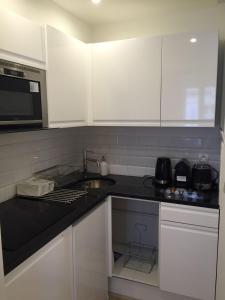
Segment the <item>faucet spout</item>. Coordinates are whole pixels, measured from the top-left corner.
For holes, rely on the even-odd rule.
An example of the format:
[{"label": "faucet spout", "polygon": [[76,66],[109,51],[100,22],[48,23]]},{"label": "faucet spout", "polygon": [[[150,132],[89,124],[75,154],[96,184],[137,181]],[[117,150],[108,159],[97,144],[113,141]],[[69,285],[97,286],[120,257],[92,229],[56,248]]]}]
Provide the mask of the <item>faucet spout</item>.
[{"label": "faucet spout", "polygon": [[84,150],[83,153],[83,173],[84,177],[87,177],[88,169],[88,162],[92,162],[96,163],[98,168],[100,168],[100,163],[98,159],[90,158],[88,158],[87,154],[88,152],[91,153],[89,152],[93,153],[92,151]]}]

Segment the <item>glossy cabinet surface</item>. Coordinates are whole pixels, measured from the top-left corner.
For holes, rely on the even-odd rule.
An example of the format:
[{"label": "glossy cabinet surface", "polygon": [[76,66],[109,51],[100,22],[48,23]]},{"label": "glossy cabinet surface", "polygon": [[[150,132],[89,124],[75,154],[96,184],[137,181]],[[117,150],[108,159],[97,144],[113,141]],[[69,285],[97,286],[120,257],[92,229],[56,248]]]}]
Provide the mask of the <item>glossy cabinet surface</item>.
[{"label": "glossy cabinet surface", "polygon": [[47,81],[48,107],[49,128],[72,127],[85,125],[86,120],[88,93],[88,78],[89,70],[88,66],[89,58],[89,49],[88,45],[49,26],[46,27],[47,40],[47,56],[48,60]]},{"label": "glossy cabinet surface", "polygon": [[13,13],[7,11],[1,10],[0,13],[0,59],[3,59],[32,66],[39,68],[45,68],[45,46],[44,29],[39,25],[29,21],[26,19]]},{"label": "glossy cabinet surface", "polygon": [[104,300],[108,299],[108,288],[107,265],[107,225],[107,207],[105,202],[87,216],[79,223],[74,225],[73,230],[74,277],[74,298],[77,300]]},{"label": "glossy cabinet surface", "polygon": [[3,266],[3,261],[2,250],[1,233],[1,226],[0,229],[0,299],[2,300],[6,300],[5,287],[4,271]]},{"label": "glossy cabinet surface", "polygon": [[160,126],[160,99],[161,77],[161,37],[155,38],[142,38],[119,41],[93,44],[92,49],[92,114],[91,118],[94,125],[111,125],[156,126]]},{"label": "glossy cabinet surface", "polygon": [[6,299],[11,300],[72,300],[73,293],[72,292],[72,280],[73,276],[72,261],[72,229],[70,226],[69,228],[20,265],[5,277],[6,291]]},{"label": "glossy cabinet surface", "polygon": [[50,26],[43,27],[11,12],[0,10],[0,59],[3,59],[43,69],[47,68],[48,124],[49,128],[73,127],[86,125],[131,126],[209,127],[215,126],[218,52],[218,33],[214,32],[190,33],[184,33],[159,37],[136,38],[125,40],[92,44],[86,44]]},{"label": "glossy cabinet surface", "polygon": [[48,70],[47,74],[49,119],[49,127],[71,127],[85,125],[88,118],[88,125],[129,126],[149,126],[210,127],[215,126],[217,73],[218,50],[218,33],[177,34],[163,37],[147,38],[141,38],[87,45],[48,26],[47,35]]},{"label": "glossy cabinet surface", "polygon": [[217,209],[208,208],[204,207],[189,206],[178,204],[173,204],[165,203],[167,204],[162,204],[161,214],[161,218],[162,220],[166,220],[174,222],[183,223],[192,225],[201,226],[218,229],[219,219],[219,214]]},{"label": "glossy cabinet surface", "polygon": [[186,126],[213,127],[215,123],[216,97],[217,77],[218,51],[218,33],[213,32],[211,33],[201,33],[169,35],[163,38],[162,51],[162,88],[161,111],[161,126]]},{"label": "glossy cabinet surface", "polygon": [[[161,211],[160,230],[160,289],[169,292],[203,300],[214,300],[215,294],[216,273],[217,259],[218,228],[211,228],[207,226],[207,219],[209,211],[205,211],[205,223],[203,226],[195,225],[191,225],[191,218],[192,210],[186,209],[186,213],[190,215],[189,220],[182,223],[176,222],[172,217],[170,222],[171,213],[167,211],[163,212],[167,207],[162,205]],[[174,209],[174,214],[180,215],[176,205]],[[193,216],[193,224],[196,221],[195,216]],[[214,211],[218,214],[217,210]],[[202,209],[202,214],[204,210]]]}]

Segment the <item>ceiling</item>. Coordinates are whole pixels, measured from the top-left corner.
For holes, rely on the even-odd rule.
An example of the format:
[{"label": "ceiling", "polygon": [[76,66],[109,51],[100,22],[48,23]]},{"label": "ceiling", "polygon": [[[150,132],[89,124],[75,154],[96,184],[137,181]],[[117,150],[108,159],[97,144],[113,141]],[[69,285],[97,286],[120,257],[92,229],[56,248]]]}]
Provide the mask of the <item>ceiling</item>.
[{"label": "ceiling", "polygon": [[52,0],[56,3],[82,20],[90,24],[94,24],[111,23],[125,21],[136,20],[145,17],[160,13],[165,12],[171,13],[175,11],[184,11],[201,9],[209,7],[217,4],[220,2],[224,2],[224,0],[102,0],[101,4],[95,5],[89,0]]}]

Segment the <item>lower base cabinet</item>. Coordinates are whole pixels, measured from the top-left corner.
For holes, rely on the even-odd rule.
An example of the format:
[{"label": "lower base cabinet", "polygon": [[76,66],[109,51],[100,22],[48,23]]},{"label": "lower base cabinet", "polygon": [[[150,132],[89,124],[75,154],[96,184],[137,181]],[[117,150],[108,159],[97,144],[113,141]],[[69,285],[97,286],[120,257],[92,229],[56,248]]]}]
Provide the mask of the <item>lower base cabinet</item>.
[{"label": "lower base cabinet", "polygon": [[1,225],[0,228],[0,299],[2,300],[6,300],[5,289],[5,280],[4,276],[3,261],[2,247],[1,236]]},{"label": "lower base cabinet", "polygon": [[73,276],[72,261],[72,227],[70,227],[33,255],[11,272],[5,277],[5,284],[6,300],[72,300],[72,280]]},{"label": "lower base cabinet", "polygon": [[107,202],[102,204],[88,215],[83,218],[79,223],[74,225],[73,230],[73,237],[74,283],[74,300],[104,300],[108,299],[108,287],[107,264]]},{"label": "lower base cabinet", "polygon": [[[104,300],[108,299],[108,280],[107,237],[107,201],[102,204],[93,210],[80,221],[63,232],[20,265],[11,272],[4,278],[3,267],[0,270],[0,300],[98,300]],[[2,265],[2,256],[0,252],[0,268]]]},{"label": "lower base cabinet", "polygon": [[[189,208],[179,205],[166,205],[161,207],[160,242],[160,289],[165,291],[198,299],[205,300],[215,300],[215,295],[217,256],[218,232],[218,210],[199,208]],[[175,222],[180,219],[183,220],[183,223]]]}]

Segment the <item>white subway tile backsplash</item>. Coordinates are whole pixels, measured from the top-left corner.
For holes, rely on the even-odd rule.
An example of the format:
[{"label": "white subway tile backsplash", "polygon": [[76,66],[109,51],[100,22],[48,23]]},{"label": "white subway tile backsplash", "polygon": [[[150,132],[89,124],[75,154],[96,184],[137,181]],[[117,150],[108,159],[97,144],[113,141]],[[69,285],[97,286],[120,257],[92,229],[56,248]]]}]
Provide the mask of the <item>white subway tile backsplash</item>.
[{"label": "white subway tile backsplash", "polygon": [[16,193],[16,185],[14,184],[10,184],[12,185],[8,185],[2,188],[1,187],[0,198],[0,203],[10,199],[14,197]]},{"label": "white subway tile backsplash", "polygon": [[71,129],[51,130],[47,130],[19,133],[1,134],[0,145],[0,187],[14,183],[31,176],[35,172],[51,167],[57,164],[68,164],[72,162],[81,165],[81,154],[83,145],[81,139],[83,136],[84,128],[72,128]]},{"label": "white subway tile backsplash", "polygon": [[135,173],[135,177],[136,176],[142,177],[148,174],[147,173],[146,167],[134,166],[129,166],[128,164],[127,169],[127,173],[126,175],[130,176],[134,176]]},{"label": "white subway tile backsplash", "polygon": [[[35,172],[51,167],[57,164],[70,164],[82,168],[82,152],[84,148],[95,152],[88,155],[100,159],[104,154],[110,166],[111,173],[126,175],[134,175],[138,176],[153,175],[157,157],[162,156],[167,156],[171,158],[173,166],[182,158],[187,158],[192,164],[198,160],[200,154],[207,154],[209,158],[209,162],[219,170],[220,150],[220,134],[218,128],[163,128],[119,127],[85,127],[81,128],[55,129],[21,133],[1,134],[0,145],[0,187],[7,186],[15,183],[30,176]],[[97,171],[96,164],[90,163],[88,170]]]},{"label": "white subway tile backsplash", "polygon": [[133,136],[131,135],[126,135],[122,134],[124,135],[119,135],[118,138],[118,145],[121,146],[137,146],[139,143],[138,139],[139,140],[138,136],[134,135]]},{"label": "white subway tile backsplash", "polygon": [[4,172],[0,174],[0,180],[1,186],[5,186],[11,184],[13,184],[25,178],[26,178],[30,177],[32,173],[31,174],[31,169],[29,166],[28,168],[24,167],[26,168],[22,168],[19,170],[12,171],[6,172]]},{"label": "white subway tile backsplash", "polygon": [[19,158],[14,156],[15,157],[10,157],[10,159],[0,159],[0,167],[1,173],[18,170],[20,170],[24,168],[29,168],[31,165],[31,159],[29,155],[20,155]]},{"label": "white subway tile backsplash", "polygon": [[155,157],[139,156],[120,156],[120,163],[124,165],[133,166],[137,166],[144,167],[148,166],[150,167],[154,167],[156,163],[156,159]]},{"label": "white subway tile backsplash", "polygon": [[[220,150],[220,144],[221,142],[219,128],[162,128],[118,127],[94,127],[92,128],[86,128],[86,132],[85,136],[87,148],[99,154],[105,152],[107,153],[106,158],[110,165],[112,173],[129,174],[133,172],[133,175],[148,174],[153,175],[157,157],[166,156],[171,158],[173,167],[180,159],[185,158],[189,160],[191,164],[197,163],[200,154],[207,154],[209,158],[209,163],[219,170]],[[110,144],[107,140],[111,138],[119,143]],[[88,141],[90,137],[91,142]]]},{"label": "white subway tile backsplash", "polygon": [[109,169],[110,173],[112,174],[123,175],[127,175],[127,166],[122,165],[118,164],[119,165],[114,164],[110,164]]}]

